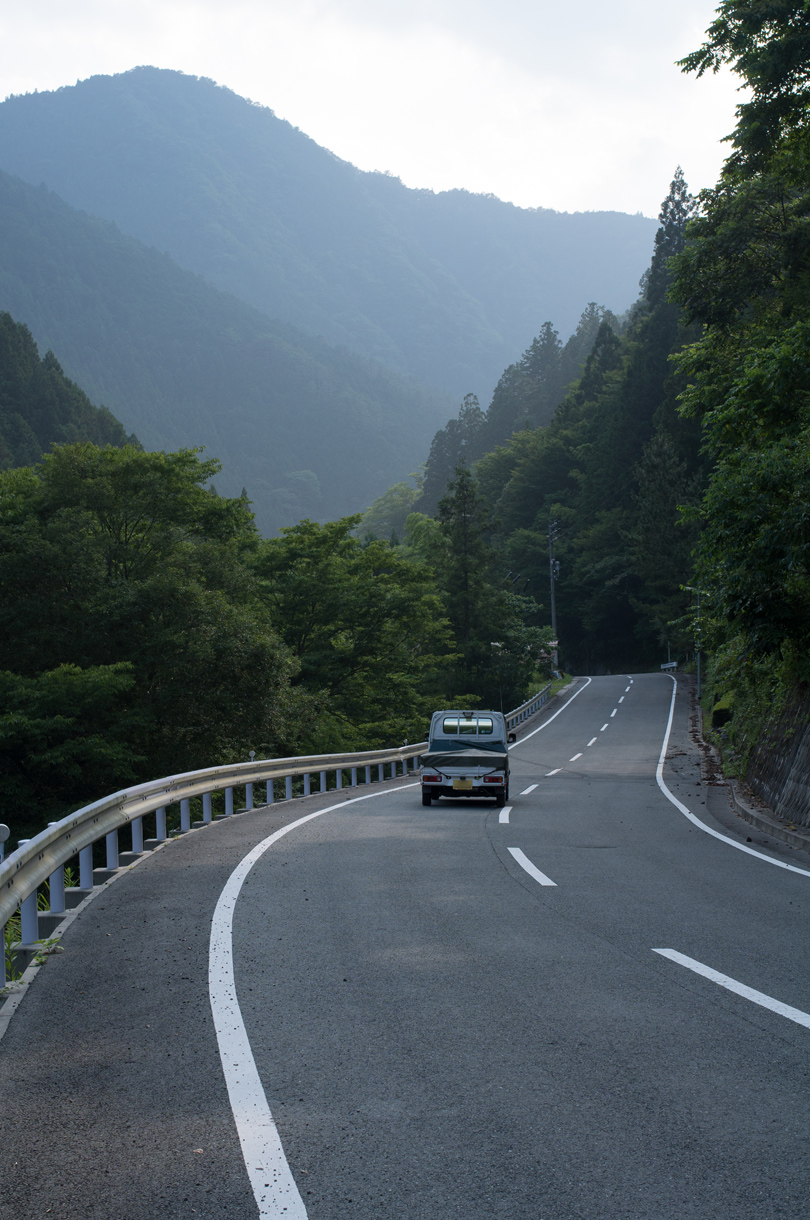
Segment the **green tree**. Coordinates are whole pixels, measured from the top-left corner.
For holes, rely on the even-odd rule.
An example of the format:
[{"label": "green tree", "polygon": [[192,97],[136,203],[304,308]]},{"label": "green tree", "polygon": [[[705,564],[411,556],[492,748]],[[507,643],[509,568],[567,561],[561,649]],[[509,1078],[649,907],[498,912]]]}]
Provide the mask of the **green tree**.
[{"label": "green tree", "polygon": [[404,557],[388,544],[374,539],[364,545],[353,533],[361,519],[358,515],[321,525],[307,520],[281,530],[281,537],[261,542],[254,563],[261,597],[271,624],[300,666],[294,682],[315,699],[319,714],[312,723],[308,740],[346,749],[398,744],[403,738],[418,739],[431,708],[431,687],[449,652],[452,641],[431,570],[422,563]]}]

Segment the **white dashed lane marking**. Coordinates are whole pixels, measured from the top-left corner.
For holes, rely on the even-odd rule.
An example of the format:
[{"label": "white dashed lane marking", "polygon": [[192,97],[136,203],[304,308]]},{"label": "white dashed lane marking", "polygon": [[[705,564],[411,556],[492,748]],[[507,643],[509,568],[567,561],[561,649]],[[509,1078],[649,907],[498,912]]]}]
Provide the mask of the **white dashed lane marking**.
[{"label": "white dashed lane marking", "polygon": [[529,794],[537,788],[538,784],[532,784],[526,789],[522,791],[519,795],[524,796]]},{"label": "white dashed lane marking", "polygon": [[607,728],[608,727],[608,723],[606,722],[602,727],[599,732],[604,732]]},{"label": "white dashed lane marking", "polygon": [[509,824],[509,816],[512,807],[506,806],[500,810],[499,817],[499,824]]},{"label": "white dashed lane marking", "polygon": [[593,737],[587,744],[589,748],[590,747],[597,741],[597,737]]},{"label": "white dashed lane marking", "polygon": [[575,754],[570,760],[569,758],[569,762],[573,762],[577,760],[582,757],[582,752]]},{"label": "white dashed lane marking", "polygon": [[558,774],[561,769],[562,768],[558,768],[553,770],[548,773],[546,773],[546,777],[550,777],[555,775]]},{"label": "white dashed lane marking", "polygon": [[614,708],[610,715],[610,718],[614,718],[617,713],[617,708]]},{"label": "white dashed lane marking", "polygon": [[651,950],[675,962],[712,981],[718,985],[748,1000],[799,1024],[810,1029],[810,1014],[794,1008],[745,985],[685,955],[673,950],[660,948]]},{"label": "white dashed lane marking", "polygon": [[519,865],[536,881],[543,886],[549,886],[556,887],[556,883],[539,870],[525,855],[520,849],[511,847],[507,849]]}]

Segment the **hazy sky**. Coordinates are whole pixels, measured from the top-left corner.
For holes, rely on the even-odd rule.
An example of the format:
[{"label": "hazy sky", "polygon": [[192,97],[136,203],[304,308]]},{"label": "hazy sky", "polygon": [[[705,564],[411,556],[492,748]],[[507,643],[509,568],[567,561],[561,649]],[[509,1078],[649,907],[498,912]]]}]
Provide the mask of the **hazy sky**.
[{"label": "hazy sky", "polygon": [[144,63],[209,77],[267,106],[343,158],[364,169],[388,170],[410,186],[490,192],[520,205],[572,210],[614,209],[655,215],[679,162],[693,191],[714,182],[726,151],[719,140],[732,129],[738,95],[731,75],[696,80],[682,75],[673,62],[699,45],[716,9],[711,0],[579,0],[296,0],[26,0],[0,0],[0,94],[52,89],[95,74],[119,72]]}]

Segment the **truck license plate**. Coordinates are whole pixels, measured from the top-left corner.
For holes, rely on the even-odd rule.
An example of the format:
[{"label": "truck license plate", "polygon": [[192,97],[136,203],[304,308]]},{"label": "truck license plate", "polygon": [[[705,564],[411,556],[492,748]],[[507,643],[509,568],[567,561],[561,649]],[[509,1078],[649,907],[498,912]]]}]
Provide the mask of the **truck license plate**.
[{"label": "truck license plate", "polygon": [[454,778],[453,785],[454,790],[471,790],[473,787],[473,782],[471,779],[459,778]]}]

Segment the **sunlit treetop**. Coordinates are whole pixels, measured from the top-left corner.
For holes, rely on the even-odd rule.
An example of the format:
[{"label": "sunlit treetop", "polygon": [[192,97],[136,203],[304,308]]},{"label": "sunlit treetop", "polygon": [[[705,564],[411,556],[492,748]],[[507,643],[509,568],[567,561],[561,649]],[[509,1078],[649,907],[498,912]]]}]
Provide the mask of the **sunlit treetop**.
[{"label": "sunlit treetop", "polygon": [[739,75],[752,96],[737,107],[737,129],[728,139],[736,149],[728,163],[729,169],[757,165],[781,138],[793,131],[807,130],[810,126],[810,0],[721,0],[717,17],[707,32],[707,41],[697,50],[678,62],[682,70],[700,75],[707,71],[716,72],[726,64]]}]

